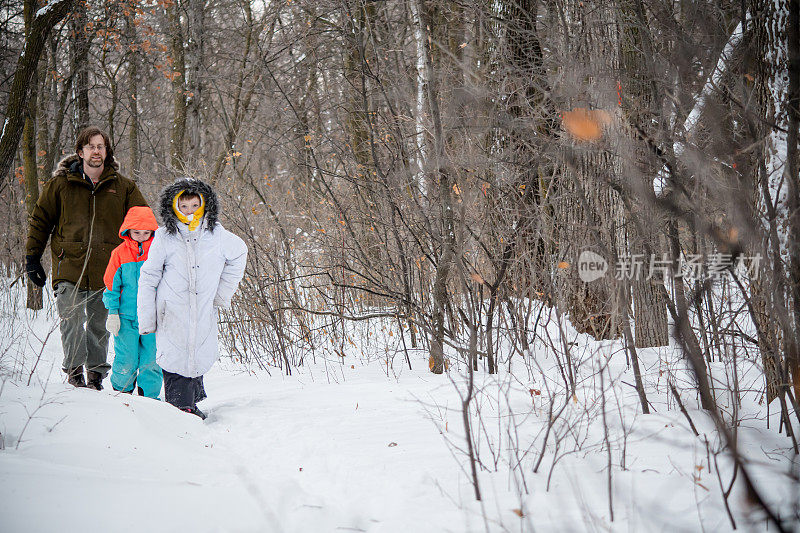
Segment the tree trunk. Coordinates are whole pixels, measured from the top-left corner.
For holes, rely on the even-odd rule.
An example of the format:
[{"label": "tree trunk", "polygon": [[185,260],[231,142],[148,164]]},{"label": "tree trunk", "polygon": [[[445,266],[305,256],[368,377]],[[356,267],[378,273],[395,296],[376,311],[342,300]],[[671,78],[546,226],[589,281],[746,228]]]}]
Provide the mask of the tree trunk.
[{"label": "tree trunk", "polygon": [[117,121],[116,112],[119,100],[117,76],[122,63],[117,64],[117,66],[112,68],[108,62],[108,46],[103,42],[103,48],[101,53],[100,64],[102,70],[108,82],[110,95],[106,117],[107,123],[106,130],[112,142],[116,141],[115,126]]},{"label": "tree trunk", "polygon": [[633,369],[635,382],[635,387],[639,396],[643,414],[650,414],[648,399],[647,398],[638,358],[637,347],[634,343],[630,329],[630,321],[628,315],[628,298],[629,288],[624,281],[619,285],[622,314],[622,323],[624,339],[627,352],[630,358],[630,362]]},{"label": "tree trunk", "polygon": [[798,137],[800,126],[800,0],[789,0],[789,11],[787,33],[789,81],[786,109],[788,117],[788,126],[785,171],[785,176],[789,191],[788,204],[788,250],[790,259],[789,270],[790,288],[793,305],[794,341],[787,344],[795,348],[787,356],[792,373],[795,397],[800,399],[800,355],[797,350],[800,345],[800,295],[800,174],[800,163],[798,151]]},{"label": "tree trunk", "polygon": [[[737,167],[742,175],[752,180],[751,227],[758,228],[762,223],[761,205],[763,205],[766,224],[766,243],[763,248],[760,242],[748,245],[748,255],[762,254],[770,268],[762,268],[750,277],[752,315],[757,327],[759,348],[766,384],[766,398],[768,404],[785,392],[790,378],[782,379],[782,354],[793,352],[794,348],[785,344],[793,341],[792,326],[786,300],[788,298],[786,272],[780,253],[781,243],[777,227],[780,222],[770,188],[770,178],[767,164],[771,156],[768,143],[759,142],[770,135],[767,123],[776,121],[776,109],[770,88],[781,67],[768,59],[780,45],[780,38],[776,33],[782,29],[771,23],[779,6],[768,0],[750,0],[747,7],[748,13],[742,13],[742,19],[751,18],[746,30],[753,38],[745,39],[746,53],[738,75],[742,92],[742,102],[752,102],[752,109],[742,110],[743,133],[744,138],[741,144],[761,147],[743,151],[737,159]],[[754,73],[752,84],[745,76]]]},{"label": "tree trunk", "polygon": [[[22,148],[23,156],[23,167],[26,195],[26,209],[29,216],[32,212],[39,196],[36,142],[36,122],[37,100],[36,90],[38,86],[38,71],[31,81],[31,92],[27,107],[26,117],[23,132]],[[43,308],[42,288],[30,282],[27,285],[27,309],[38,310]],[[26,35],[27,39],[31,38],[33,17],[36,4],[36,0],[25,0],[24,7],[24,16]]]},{"label": "tree trunk", "polygon": [[608,260],[616,256],[620,247],[623,214],[622,203],[619,195],[597,179],[597,175],[608,171],[614,164],[606,153],[584,152],[560,172],[563,176],[563,181],[559,186],[560,193],[555,209],[557,240],[559,244],[559,260],[567,260],[564,268],[559,269],[559,306],[568,311],[570,321],[577,331],[588,334],[597,339],[616,339],[622,336],[621,310],[616,283],[611,272],[597,280],[587,283],[579,278],[576,267],[581,253],[586,250],[594,250]]},{"label": "tree trunk", "polygon": [[183,170],[185,164],[184,143],[187,115],[185,77],[185,65],[183,27],[181,20],[179,0],[172,0],[167,7],[167,14],[169,23],[170,39],[170,48],[171,70],[170,75],[173,97],[173,116],[170,143],[170,163],[173,170],[179,172]]},{"label": "tree trunk", "polygon": [[[50,91],[54,104],[53,117],[51,140],[44,164],[44,172],[45,180],[50,179],[53,173],[55,166],[61,155],[61,135],[66,117],[66,111],[74,80],[74,73],[71,71],[64,81],[60,92],[58,88],[58,80],[52,76],[52,83]],[[51,34],[49,41],[49,70],[52,72],[57,72],[57,43]]]},{"label": "tree trunk", "polygon": [[[715,409],[715,401],[710,384],[705,358],[702,357],[702,351],[690,322],[688,303],[686,297],[684,284],[682,278],[676,278],[674,286],[675,309],[669,310],[673,313],[674,326],[677,336],[682,340],[683,348],[695,375],[702,408],[708,410]],[[677,222],[670,219],[667,223],[667,235],[674,266],[674,271],[680,271],[679,259],[681,252],[681,245],[678,230]],[[669,180],[674,182],[674,176]]]},{"label": "tree trunk", "polygon": [[129,135],[129,172],[132,177],[138,176],[140,163],[139,138],[138,84],[139,52],[134,12],[127,12],[125,16],[125,30],[129,48],[128,55],[128,70],[127,74],[128,96],[128,104],[130,116]]},{"label": "tree trunk", "polygon": [[52,159],[51,148],[51,144],[49,132],[49,117],[48,115],[52,97],[49,87],[48,78],[48,66],[50,58],[48,53],[43,52],[44,58],[39,62],[38,73],[38,85],[36,119],[37,143],[38,148],[37,155],[38,178],[41,183],[47,182],[49,175],[47,162]]},{"label": "tree trunk", "polygon": [[363,73],[364,62],[369,60],[368,39],[367,26],[375,16],[375,4],[367,4],[362,7],[361,2],[356,2],[355,11],[347,13],[348,21],[345,27],[345,48],[346,52],[344,64],[348,87],[347,129],[351,147],[355,159],[357,163],[367,168],[373,165],[371,153],[370,138],[369,109],[365,108],[364,101],[367,97],[367,86],[365,77]]},{"label": "tree trunk", "polygon": [[203,123],[201,109],[203,101],[204,84],[203,80],[205,49],[205,0],[195,0],[188,3],[187,9],[188,13],[186,87],[187,91],[186,100],[187,116],[186,120],[187,148],[187,159],[195,161],[203,155]]},{"label": "tree trunk", "polygon": [[[612,176],[618,173],[619,161],[616,154],[577,138],[574,143],[563,147],[563,165],[557,173],[558,181],[555,185],[559,193],[554,200],[554,232],[557,245],[556,256],[560,266],[557,270],[557,305],[569,314],[570,321],[577,331],[589,334],[598,339],[616,339],[623,335],[619,294],[612,272],[599,279],[587,283],[580,279],[576,268],[580,254],[589,249],[603,256],[610,262],[617,255],[623,235],[624,215],[620,197],[601,176]],[[611,74],[617,67],[616,35],[613,25],[608,25],[604,18],[613,16],[607,6],[590,10],[577,0],[565,2],[564,55],[563,60],[573,62],[579,76],[593,76],[593,85],[609,88],[612,84]],[[608,109],[614,105],[608,90],[596,89],[589,90],[581,83],[575,83],[573,93],[561,96],[570,98],[572,107]]]},{"label": "tree trunk", "polygon": [[38,67],[38,61],[43,49],[50,31],[58,22],[64,18],[72,5],[72,0],[62,0],[51,4],[51,9],[40,11],[33,19],[29,36],[25,43],[25,47],[17,65],[9,93],[5,113],[5,121],[0,140],[0,192],[7,185],[5,180],[12,165],[17,148],[21,138],[27,113],[30,94],[31,84]]},{"label": "tree trunk", "polygon": [[[620,32],[618,37],[619,49],[620,79],[624,79],[625,86],[619,85],[619,100],[627,119],[637,131],[644,131],[653,138],[653,130],[659,130],[661,104],[659,95],[654,88],[654,75],[649,63],[653,55],[651,36],[641,0],[619,0],[616,8]],[[667,346],[669,342],[663,271],[649,269],[649,259],[662,260],[663,246],[660,236],[663,232],[663,222],[639,211],[632,213],[630,209],[625,213],[632,231],[628,232],[631,252],[635,255],[642,254],[647,268],[650,279],[641,278],[632,280],[635,328],[635,347],[640,348]],[[660,165],[652,159],[652,153],[633,133],[631,152],[626,155],[634,160],[629,165],[633,172],[629,179],[637,181],[630,186],[649,196],[653,195],[653,179]]]},{"label": "tree trunk", "polygon": [[75,80],[74,84],[76,105],[76,112],[74,132],[76,137],[79,131],[89,125],[90,118],[89,109],[89,57],[90,45],[88,37],[89,33],[86,27],[88,20],[86,2],[77,2],[70,22],[72,39],[71,43],[72,61],[72,70]]},{"label": "tree trunk", "polygon": [[[450,27],[442,20],[447,16],[432,1],[418,0],[417,9],[419,16],[419,30],[424,40],[424,78],[427,82],[425,94],[427,106],[432,124],[432,149],[429,155],[431,172],[434,181],[437,185],[439,227],[441,232],[432,294],[433,308],[431,329],[430,368],[433,373],[440,374],[444,371],[444,353],[445,313],[448,299],[447,286],[450,274],[455,258],[455,234],[452,168],[447,157],[440,102],[443,77],[446,71],[440,50],[451,43],[452,37],[449,33]],[[434,66],[434,56],[439,60]]]}]

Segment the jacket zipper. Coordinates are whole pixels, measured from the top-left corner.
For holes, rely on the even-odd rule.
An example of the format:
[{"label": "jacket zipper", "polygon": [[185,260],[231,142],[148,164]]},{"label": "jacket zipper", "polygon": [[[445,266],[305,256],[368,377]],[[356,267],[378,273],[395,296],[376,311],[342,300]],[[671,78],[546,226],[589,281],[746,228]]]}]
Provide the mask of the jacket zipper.
[{"label": "jacket zipper", "polygon": [[63,249],[60,252],[57,256],[58,260],[56,272],[56,276],[60,276],[60,270],[61,264],[63,260],[64,254],[65,253]]},{"label": "jacket zipper", "polygon": [[95,209],[96,198],[95,194],[96,190],[96,185],[92,183],[91,185],[89,207],[89,215],[90,217],[87,240],[87,246],[85,262],[86,268],[84,275],[85,290],[90,291],[89,261],[91,260],[91,255],[93,243],[91,239],[94,238],[92,230],[95,222],[95,218],[96,214]]},{"label": "jacket zipper", "polygon": [[196,272],[194,268],[195,258],[196,246],[192,246],[192,236],[187,233],[186,243],[187,251],[187,257],[189,265],[189,292],[190,314],[190,322],[194,326],[189,328],[189,337],[188,341],[189,355],[189,369],[191,373],[195,373],[197,365],[196,356],[196,334],[198,325],[198,320],[196,286]]}]

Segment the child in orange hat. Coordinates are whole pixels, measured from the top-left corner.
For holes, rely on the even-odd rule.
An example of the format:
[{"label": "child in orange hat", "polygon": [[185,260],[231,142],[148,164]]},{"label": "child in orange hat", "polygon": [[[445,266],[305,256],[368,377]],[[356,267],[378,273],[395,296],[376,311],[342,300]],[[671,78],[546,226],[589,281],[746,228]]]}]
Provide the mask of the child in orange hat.
[{"label": "child in orange hat", "polygon": [[112,367],[111,383],[114,390],[131,394],[137,387],[140,395],[157,399],[162,387],[162,371],[156,363],[156,346],[154,334],[140,335],[138,330],[137,303],[138,283],[140,270],[147,257],[154,233],[158,226],[152,210],[147,207],[132,207],[127,213],[118,234],[124,241],[113,251],[104,276],[106,288],[103,295],[103,302],[109,312],[105,327],[114,338],[115,357]]}]

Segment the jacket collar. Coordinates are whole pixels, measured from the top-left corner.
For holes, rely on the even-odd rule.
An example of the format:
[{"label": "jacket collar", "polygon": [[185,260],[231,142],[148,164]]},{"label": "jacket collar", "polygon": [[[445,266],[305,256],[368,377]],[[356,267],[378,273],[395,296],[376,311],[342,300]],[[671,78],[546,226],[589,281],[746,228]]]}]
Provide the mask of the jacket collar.
[{"label": "jacket collar", "polygon": [[75,183],[80,183],[91,189],[97,189],[113,180],[116,176],[116,171],[112,166],[106,165],[103,170],[96,185],[90,179],[84,172],[81,158],[76,158],[78,159],[69,165],[69,171],[67,174],[68,181]]},{"label": "jacket collar", "polygon": [[208,229],[208,225],[207,218],[203,217],[201,222],[197,228],[193,231],[190,231],[188,225],[182,222],[177,222],[177,227],[179,234],[183,237],[195,236],[199,236],[203,232]]},{"label": "jacket collar", "polygon": [[[134,240],[126,233],[122,238],[127,247],[133,252],[134,257],[139,258],[147,255],[150,246],[153,240],[153,236],[144,242],[140,243]],[[140,251],[140,244],[141,246],[141,254]]]}]

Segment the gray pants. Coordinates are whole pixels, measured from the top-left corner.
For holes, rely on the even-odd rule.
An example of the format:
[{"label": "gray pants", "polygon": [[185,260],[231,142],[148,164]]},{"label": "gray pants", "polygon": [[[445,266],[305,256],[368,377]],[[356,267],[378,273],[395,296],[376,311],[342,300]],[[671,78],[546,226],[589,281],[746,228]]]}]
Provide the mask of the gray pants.
[{"label": "gray pants", "polygon": [[107,311],[102,301],[103,290],[92,291],[77,290],[75,285],[61,280],[54,291],[60,322],[61,339],[64,354],[63,367],[66,370],[85,365],[87,370],[101,373],[104,378],[108,373],[110,366],[107,362],[108,336],[105,326]]}]

